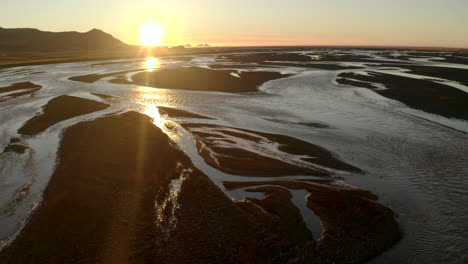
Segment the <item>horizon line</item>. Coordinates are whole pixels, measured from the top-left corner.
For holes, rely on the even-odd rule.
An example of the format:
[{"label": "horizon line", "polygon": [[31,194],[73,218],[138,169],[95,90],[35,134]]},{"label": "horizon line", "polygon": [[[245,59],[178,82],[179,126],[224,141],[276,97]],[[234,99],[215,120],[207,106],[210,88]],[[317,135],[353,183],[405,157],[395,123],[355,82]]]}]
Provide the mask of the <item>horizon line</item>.
[{"label": "horizon line", "polygon": [[[160,47],[178,47],[185,46],[189,44],[193,46],[185,48],[209,48],[218,47],[235,48],[239,48],[272,47],[270,48],[279,47],[325,47],[348,48],[348,47],[355,48],[392,48],[396,49],[401,48],[411,48],[434,49],[453,49],[460,50],[468,52],[468,46],[464,47],[460,46],[436,46],[428,45],[430,46],[420,45],[397,45],[393,44],[389,45],[379,44],[375,45],[367,44],[358,45],[354,44],[303,44],[297,45],[293,44],[289,45],[227,45],[211,45],[207,42],[204,42],[204,44],[208,43],[209,46],[202,46],[198,47],[194,44],[190,43],[173,45],[150,46],[155,48]],[[87,33],[94,30],[98,30],[110,35],[116,39],[129,46],[137,46],[141,47],[146,46],[139,44],[130,44],[101,29],[95,27],[87,31],[78,31],[74,30],[66,31],[55,31],[43,30],[38,28],[28,27],[19,27],[5,28],[0,25],[0,29],[30,29],[53,33],[59,33],[74,32],[82,34]]]}]

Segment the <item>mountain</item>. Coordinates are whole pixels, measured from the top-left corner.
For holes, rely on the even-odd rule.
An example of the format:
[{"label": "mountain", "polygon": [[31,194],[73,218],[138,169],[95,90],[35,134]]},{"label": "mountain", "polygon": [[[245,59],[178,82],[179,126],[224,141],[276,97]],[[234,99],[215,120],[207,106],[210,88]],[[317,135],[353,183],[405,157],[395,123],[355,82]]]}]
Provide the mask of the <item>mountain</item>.
[{"label": "mountain", "polygon": [[85,52],[103,50],[116,50],[128,47],[128,45],[99,29],[93,29],[85,33],[81,33],[73,31],[69,32],[53,32],[41,31],[37,29],[27,28],[18,28],[6,29],[0,27],[0,55],[11,55],[29,53],[67,52]]}]

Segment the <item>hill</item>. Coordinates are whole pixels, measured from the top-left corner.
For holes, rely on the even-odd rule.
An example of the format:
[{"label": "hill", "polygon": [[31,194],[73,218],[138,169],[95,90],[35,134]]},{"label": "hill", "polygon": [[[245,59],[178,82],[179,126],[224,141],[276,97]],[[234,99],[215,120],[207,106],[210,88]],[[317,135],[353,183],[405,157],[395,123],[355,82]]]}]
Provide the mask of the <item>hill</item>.
[{"label": "hill", "polygon": [[129,46],[100,29],[93,29],[87,32],[83,33],[73,31],[67,32],[50,32],[29,28],[14,28],[10,29],[0,28],[0,55],[6,56],[7,55],[12,56],[20,54],[31,53],[68,52],[87,52],[101,50],[112,50],[126,48]]}]

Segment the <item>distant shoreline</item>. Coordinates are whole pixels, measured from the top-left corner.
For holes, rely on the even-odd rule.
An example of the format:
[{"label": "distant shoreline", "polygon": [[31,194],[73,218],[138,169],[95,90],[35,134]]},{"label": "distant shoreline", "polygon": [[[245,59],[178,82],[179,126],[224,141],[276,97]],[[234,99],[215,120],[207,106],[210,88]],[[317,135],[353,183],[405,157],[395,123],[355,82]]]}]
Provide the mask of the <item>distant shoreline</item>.
[{"label": "distant shoreline", "polygon": [[[227,53],[257,51],[267,51],[277,49],[292,50],[315,49],[358,49],[391,50],[414,51],[457,52],[468,54],[468,48],[448,48],[426,47],[383,46],[245,46],[229,47],[182,48],[167,48],[165,52],[157,52],[147,53],[137,52],[119,51],[103,54],[98,52],[78,54],[66,53],[61,55],[45,53],[34,55],[0,56],[0,68],[5,68],[38,65],[77,62],[87,61],[110,60],[124,59],[143,58],[150,56],[158,57],[169,56],[187,55],[208,54]],[[145,50],[143,46],[140,50]]]}]

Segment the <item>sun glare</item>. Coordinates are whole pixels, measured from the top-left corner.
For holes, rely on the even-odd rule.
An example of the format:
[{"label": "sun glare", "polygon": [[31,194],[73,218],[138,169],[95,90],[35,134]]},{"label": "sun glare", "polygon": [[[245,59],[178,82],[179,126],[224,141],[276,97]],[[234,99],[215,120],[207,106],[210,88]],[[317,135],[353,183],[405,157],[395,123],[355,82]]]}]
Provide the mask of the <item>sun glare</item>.
[{"label": "sun glare", "polygon": [[157,46],[162,45],[162,37],[164,34],[164,27],[155,23],[146,23],[142,25],[141,24],[140,33],[140,39],[141,45],[150,46]]},{"label": "sun glare", "polygon": [[153,70],[157,68],[159,68],[160,64],[159,59],[152,57],[147,57],[145,61],[144,62],[144,67],[149,70]]}]

